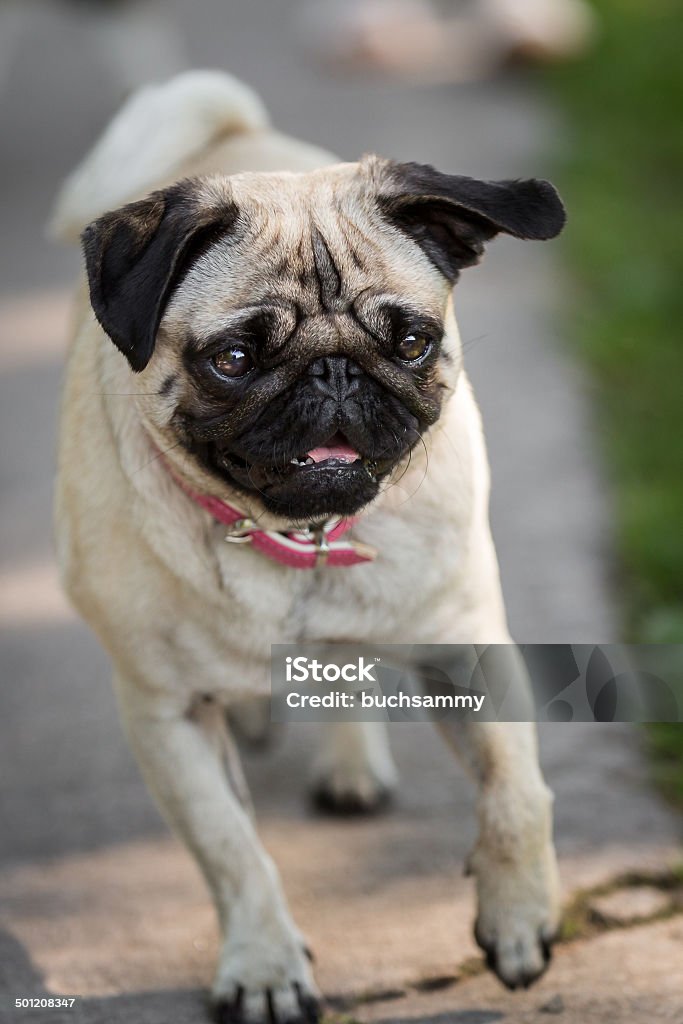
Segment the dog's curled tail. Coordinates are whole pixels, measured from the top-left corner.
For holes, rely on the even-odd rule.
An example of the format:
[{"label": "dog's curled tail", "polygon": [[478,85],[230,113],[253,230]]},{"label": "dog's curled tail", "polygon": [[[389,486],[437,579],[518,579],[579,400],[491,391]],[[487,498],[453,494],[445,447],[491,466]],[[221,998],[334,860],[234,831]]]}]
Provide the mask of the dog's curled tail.
[{"label": "dog's curled tail", "polygon": [[52,237],[75,241],[87,224],[102,214],[144,194],[215,140],[230,134],[262,130],[268,127],[268,115],[259,97],[247,86],[226,73],[215,71],[195,71],[182,74],[163,84],[146,86],[131,96],[114,118],[92,150],[66,180],[58,196],[48,230]]}]

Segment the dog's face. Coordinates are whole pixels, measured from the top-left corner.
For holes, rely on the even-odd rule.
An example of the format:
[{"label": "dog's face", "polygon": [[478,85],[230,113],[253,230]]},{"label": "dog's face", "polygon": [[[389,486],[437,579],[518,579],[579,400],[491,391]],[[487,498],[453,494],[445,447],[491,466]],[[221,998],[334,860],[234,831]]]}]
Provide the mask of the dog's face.
[{"label": "dog's face", "polygon": [[444,326],[450,290],[461,269],[478,262],[485,242],[501,231],[523,238],[550,238],[561,229],[565,213],[553,187],[538,181],[488,183],[440,174],[429,167],[369,159],[305,174],[251,174],[184,181],[99,219],[85,231],[84,242],[92,305],[100,324],[145,380],[143,415],[165,446],[179,444],[219,481],[260,501],[268,511],[297,522],[354,513],[373,500],[386,479],[436,421],[459,369],[459,352]]}]

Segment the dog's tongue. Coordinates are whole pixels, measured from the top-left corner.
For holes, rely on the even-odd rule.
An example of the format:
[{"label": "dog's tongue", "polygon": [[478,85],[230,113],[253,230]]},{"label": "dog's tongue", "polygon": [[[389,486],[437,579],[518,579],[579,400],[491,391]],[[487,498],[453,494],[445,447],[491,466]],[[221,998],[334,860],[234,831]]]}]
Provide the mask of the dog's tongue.
[{"label": "dog's tongue", "polygon": [[332,444],[324,446],[316,447],[306,454],[316,463],[324,462],[329,459],[335,459],[345,463],[350,463],[360,459],[359,454],[350,445],[344,443]]}]

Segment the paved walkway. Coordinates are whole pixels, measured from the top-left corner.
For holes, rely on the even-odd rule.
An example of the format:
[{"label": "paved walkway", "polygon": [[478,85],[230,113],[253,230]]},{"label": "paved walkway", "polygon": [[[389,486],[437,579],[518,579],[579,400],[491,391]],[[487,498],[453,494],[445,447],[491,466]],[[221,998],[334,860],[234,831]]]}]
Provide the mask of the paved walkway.
[{"label": "paved walkway", "polygon": [[[113,66],[101,58],[121,36],[116,23],[83,31],[66,6],[24,2],[12,46],[0,48],[0,134],[11,143],[0,178],[5,243],[0,254],[0,435],[3,439],[0,592],[3,685],[0,710],[0,990],[7,995],[79,994],[81,1024],[192,1024],[203,1020],[202,989],[209,983],[217,935],[202,883],[188,857],[168,835],[142,786],[117,724],[105,657],[59,596],[52,563],[50,513],[56,411],[67,315],[67,290],[78,256],[44,244],[41,230],[57,180],[76,160],[137,69],[134,63]],[[320,985],[344,1008],[369,1021],[417,1018],[459,1024],[543,1020],[559,1006],[566,1022],[682,1020],[674,966],[683,936],[681,916],[627,930],[618,928],[563,947],[549,976],[528,993],[513,996],[472,967],[472,891],[460,868],[475,833],[470,791],[429,727],[400,725],[392,737],[404,784],[394,811],[378,821],[334,822],[309,816],[303,794],[311,738],[307,730],[292,730],[281,747],[247,762],[263,835],[280,866],[296,916],[316,949]],[[457,297],[468,362],[486,420],[494,479],[493,518],[513,631],[523,641],[605,641],[615,638],[614,616],[607,594],[606,503],[596,468],[580,376],[563,351],[554,330],[558,308],[557,247],[498,241],[484,266],[465,275]],[[165,0],[165,32],[154,57],[159,68],[187,62],[228,68],[260,88],[280,126],[352,157],[369,150],[490,178],[542,173],[558,127],[515,82],[475,88],[410,90],[382,81],[327,78],[299,49],[290,3]],[[634,733],[626,727],[552,726],[542,729],[543,766],[557,795],[557,836],[566,891],[602,883],[629,869],[657,872],[675,856],[677,824],[648,788]]]}]

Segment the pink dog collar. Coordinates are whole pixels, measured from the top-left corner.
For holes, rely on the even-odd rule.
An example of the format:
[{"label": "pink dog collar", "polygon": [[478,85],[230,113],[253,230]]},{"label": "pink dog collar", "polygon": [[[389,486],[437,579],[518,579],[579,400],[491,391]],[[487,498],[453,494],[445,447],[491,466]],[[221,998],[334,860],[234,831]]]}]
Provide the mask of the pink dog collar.
[{"label": "pink dog collar", "polygon": [[231,543],[248,543],[272,559],[286,566],[301,569],[312,569],[322,566],[343,567],[374,561],[377,552],[371,546],[342,537],[356,523],[356,518],[330,519],[319,527],[284,531],[261,530],[257,523],[229,504],[212,496],[199,494],[190,488],[173,474],[178,483],[188,496],[220,522],[229,527],[225,540]]}]

